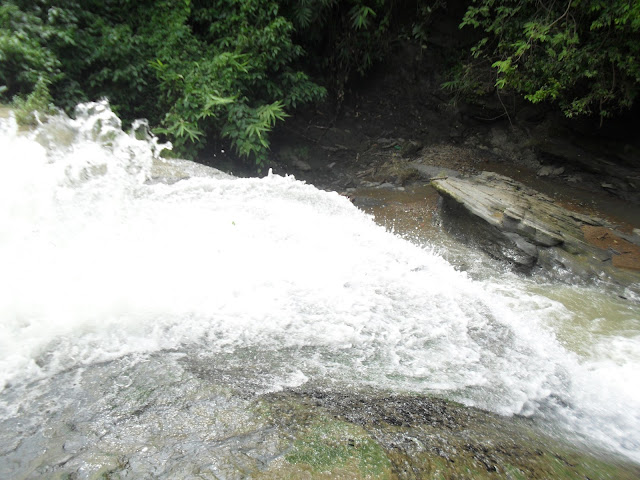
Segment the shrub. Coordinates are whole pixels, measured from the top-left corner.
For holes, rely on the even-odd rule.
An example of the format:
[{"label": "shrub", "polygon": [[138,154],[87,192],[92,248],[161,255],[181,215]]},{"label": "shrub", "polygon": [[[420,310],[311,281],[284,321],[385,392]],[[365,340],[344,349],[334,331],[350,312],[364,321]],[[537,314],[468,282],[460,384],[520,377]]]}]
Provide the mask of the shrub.
[{"label": "shrub", "polygon": [[294,65],[305,51],[293,42],[294,24],[280,14],[278,2],[269,0],[191,0],[153,0],[109,2],[68,0],[62,8],[55,0],[34,1],[8,0],[0,9],[0,81],[4,83],[4,97],[29,94],[42,79],[58,105],[70,110],[79,102],[104,97],[109,98],[115,110],[125,121],[146,116],[157,131],[172,138],[179,154],[192,158],[210,136],[227,138],[239,154],[254,161],[259,168],[266,164],[269,133],[275,123],[286,116],[285,112],[301,104],[323,98],[325,91]]},{"label": "shrub", "polygon": [[[472,56],[479,64],[492,65],[497,90],[513,90],[534,103],[546,101],[557,103],[567,116],[597,114],[604,118],[622,109],[630,108],[639,90],[640,78],[640,0],[572,0],[561,2],[550,0],[479,0],[469,7],[460,26],[468,26],[481,29],[485,34],[472,50]],[[471,61],[465,73],[467,80],[476,81],[478,74],[469,75],[469,68],[476,68]],[[460,75],[457,79],[461,88],[470,88]],[[448,86],[457,87],[455,81]]]},{"label": "shrub", "polygon": [[17,5],[8,2],[0,5],[0,85],[4,86],[2,94],[10,98],[15,95],[30,93],[40,81],[49,83],[60,78],[61,74],[61,64],[54,52],[46,47],[48,39],[57,34],[56,30],[49,28],[35,13],[22,11]]}]

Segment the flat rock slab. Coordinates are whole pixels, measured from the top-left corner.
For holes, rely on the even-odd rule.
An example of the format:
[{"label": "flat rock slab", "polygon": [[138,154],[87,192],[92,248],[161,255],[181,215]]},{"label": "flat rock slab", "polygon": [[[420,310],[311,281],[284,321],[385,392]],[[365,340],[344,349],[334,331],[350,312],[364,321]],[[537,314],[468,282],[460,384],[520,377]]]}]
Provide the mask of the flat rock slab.
[{"label": "flat rock slab", "polygon": [[[605,220],[571,211],[556,204],[554,200],[508,177],[490,172],[483,172],[478,175],[465,178],[450,177],[435,179],[431,182],[443,199],[441,211],[446,226],[460,234],[463,238],[477,244],[491,255],[509,261],[525,271],[537,267],[568,272],[586,278],[607,276],[628,279],[628,269],[639,265],[633,255],[640,252],[631,238],[621,238],[625,235],[615,231]],[[611,243],[603,243],[596,237],[603,236],[620,244],[620,249],[611,248]],[[625,272],[618,267],[627,267]]]},{"label": "flat rock slab", "polygon": [[233,179],[234,177],[223,172],[217,169],[193,162],[188,160],[155,158],[154,159],[147,183],[159,183],[172,184],[182,180],[197,177],[225,179]]},{"label": "flat rock slab", "polygon": [[185,350],[152,354],[142,361],[124,358],[72,368],[22,388],[4,389],[2,400],[29,399],[12,416],[0,419],[0,478],[33,480],[48,479],[221,479],[400,480],[435,479],[459,480],[548,479],[637,480],[640,476],[640,465],[593,446],[586,448],[569,439],[553,438],[536,428],[528,418],[502,416],[434,397],[336,384],[331,388],[314,382],[276,392],[267,392],[274,376],[249,364],[222,364]]}]

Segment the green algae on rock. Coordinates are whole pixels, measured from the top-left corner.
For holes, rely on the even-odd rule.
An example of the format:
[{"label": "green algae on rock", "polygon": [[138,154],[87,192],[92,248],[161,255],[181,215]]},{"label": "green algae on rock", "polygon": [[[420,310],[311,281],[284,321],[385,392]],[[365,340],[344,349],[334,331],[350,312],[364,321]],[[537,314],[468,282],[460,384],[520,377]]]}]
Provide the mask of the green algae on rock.
[{"label": "green algae on rock", "polygon": [[305,389],[294,389],[264,396],[258,401],[267,405],[272,418],[279,418],[278,427],[289,431],[291,446],[284,456],[268,466],[256,478],[302,478],[477,479],[518,478],[599,479],[634,479],[640,474],[640,467],[615,458],[604,457],[602,452],[586,452],[535,430],[527,419],[505,417],[437,398],[420,395],[393,394],[374,390],[348,393]]}]

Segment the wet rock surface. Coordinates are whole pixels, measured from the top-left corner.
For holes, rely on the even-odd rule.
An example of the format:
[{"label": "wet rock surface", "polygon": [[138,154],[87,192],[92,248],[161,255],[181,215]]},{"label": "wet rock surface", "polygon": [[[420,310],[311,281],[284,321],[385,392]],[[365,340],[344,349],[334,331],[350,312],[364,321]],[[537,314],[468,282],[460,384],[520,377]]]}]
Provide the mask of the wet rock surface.
[{"label": "wet rock surface", "polygon": [[[242,372],[211,368],[191,368],[204,385],[213,385],[215,393],[205,410],[219,413],[227,430],[218,437],[210,432],[207,443],[196,456],[185,458],[179,468],[185,475],[194,472],[204,478],[465,478],[637,478],[640,474],[639,466],[539,433],[526,418],[507,418],[429,396],[404,394],[372,389],[368,390],[309,385],[264,394],[265,384]],[[428,182],[463,181],[498,159],[498,170],[516,174],[516,167],[528,171],[527,176],[566,182],[575,171],[537,162],[532,154],[518,160],[523,138],[511,143],[509,151],[496,147],[501,142],[510,143],[508,138],[495,132],[490,137],[495,146],[489,151],[468,142],[462,145],[409,143],[401,138],[369,138],[363,134],[329,129],[318,150],[303,144],[283,153],[283,164],[275,163],[276,173],[291,173],[324,188],[341,191],[359,207],[375,214],[377,221],[394,230],[398,222],[408,223],[398,230],[420,231],[440,228],[442,215],[434,225],[435,195]],[[571,223],[559,230],[534,222],[513,204],[501,210],[508,229],[503,233],[488,221],[466,215],[471,237],[489,253],[530,270],[537,268],[553,271],[559,266],[576,278],[600,278],[603,273],[628,281],[617,263],[623,248],[597,245],[598,236],[633,243],[633,236],[616,229],[612,223],[590,215],[565,211]],[[546,205],[542,210],[553,219],[562,203],[506,177],[507,184]],[[114,479],[134,472],[134,460],[110,471]],[[464,206],[449,203],[448,208],[458,222]],[[162,470],[161,478],[170,478],[176,466]],[[201,459],[208,455],[216,461],[204,466]],[[492,187],[489,197],[502,195]],[[503,161],[508,152],[511,165]],[[341,135],[333,146],[331,138]],[[484,228],[488,236],[478,235]],[[579,181],[581,188],[589,182]]]},{"label": "wet rock surface", "polygon": [[[379,467],[377,478],[398,478],[402,479],[427,478],[584,478],[604,478],[617,469],[616,475],[635,475],[634,466],[627,473],[621,464],[610,464],[589,454],[580,454],[571,448],[532,429],[526,419],[509,419],[437,398],[417,395],[407,395],[376,391],[345,393],[299,389],[288,392],[283,392],[273,397],[278,402],[292,402],[309,409],[318,417],[330,422],[347,422],[360,428],[360,434],[372,439],[385,456],[384,461],[377,460]],[[357,442],[353,437],[343,440],[357,452]],[[325,439],[330,442],[336,439]]]},{"label": "wet rock surface", "polygon": [[270,478],[419,479],[520,478],[631,479],[640,476],[639,467],[601,452],[589,452],[536,431],[525,418],[507,418],[433,397],[345,385],[306,384],[296,387],[274,388],[271,373],[214,362],[212,358],[186,352],[172,351],[139,358],[129,357],[64,371],[44,382],[14,386],[2,396],[22,408],[0,424],[0,475],[4,478],[113,478],[208,478],[215,479]]},{"label": "wet rock surface", "polygon": [[[128,358],[65,371],[46,382],[9,388],[0,405],[20,405],[16,413],[0,423],[0,478],[272,478],[435,478],[458,479],[483,478],[640,478],[640,466],[539,433],[526,418],[507,418],[433,397],[374,389],[356,389],[351,385],[306,385],[273,391],[274,378],[254,365],[253,370],[221,367],[218,359],[194,359],[177,350],[130,363]],[[501,124],[484,127],[462,118],[429,89],[417,88],[419,95],[404,98],[393,81],[390,88],[345,106],[341,116],[309,120],[284,133],[287,148],[274,148],[274,172],[289,173],[323,188],[340,191],[361,208],[375,212],[378,221],[392,227],[406,220],[405,230],[439,229],[432,221],[436,198],[427,183],[448,181],[492,167],[515,178],[545,179],[586,192],[636,201],[635,147],[621,149],[626,165],[618,169],[606,156],[594,164],[593,155],[543,131],[528,136],[526,129]],[[530,269],[545,264],[559,266],[590,279],[618,267],[615,263],[636,244],[632,236],[598,220],[583,221],[580,214],[570,215],[570,238],[550,227],[532,224],[522,210],[506,207],[501,212],[507,231],[477,217],[466,220],[470,237],[494,254]],[[170,183],[193,177],[223,175],[218,171],[188,162],[168,160],[154,166],[150,181]],[[581,258],[562,246],[587,247]],[[455,218],[467,208],[449,202]],[[413,184],[419,187],[412,196],[408,190]],[[515,180],[505,180],[513,188]]]},{"label": "wet rock surface", "polygon": [[[478,175],[464,178],[441,178],[432,180],[432,184],[443,197],[442,214],[447,226],[492,255],[512,263],[521,269],[529,271],[535,267],[552,271],[559,268],[583,279],[597,278],[605,274],[616,279],[628,279],[631,274],[627,271],[622,271],[617,267],[636,268],[638,251],[635,238],[613,230],[614,226],[602,219],[568,210],[558,204],[552,199],[508,177],[490,172],[483,172]],[[600,242],[593,232],[600,232],[601,240],[609,236],[610,242]],[[616,250],[610,246],[616,241],[621,246]]]},{"label": "wet rock surface", "polygon": [[231,179],[233,177],[217,169],[194,162],[186,160],[174,159],[167,159],[157,158],[153,162],[147,183],[159,183],[172,184],[179,181],[195,177],[205,177],[223,179]]}]

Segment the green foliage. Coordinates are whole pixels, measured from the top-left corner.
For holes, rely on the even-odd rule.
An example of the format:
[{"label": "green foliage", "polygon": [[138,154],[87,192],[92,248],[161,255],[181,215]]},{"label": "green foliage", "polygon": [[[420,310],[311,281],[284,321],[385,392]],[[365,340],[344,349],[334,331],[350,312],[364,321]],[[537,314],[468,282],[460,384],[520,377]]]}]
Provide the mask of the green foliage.
[{"label": "green foliage", "polygon": [[[310,75],[322,77],[340,101],[349,83],[369,72],[373,65],[386,59],[400,42],[411,41],[425,50],[433,11],[447,4],[442,0],[136,0],[101,1],[96,0],[5,0],[0,7],[0,97],[17,102],[25,112],[34,107],[48,109],[52,98],[56,105],[71,111],[78,102],[107,97],[124,122],[146,116],[156,132],[170,138],[178,154],[193,158],[209,139],[231,144],[236,153],[262,169],[267,164],[270,131],[297,107],[323,98],[327,92]],[[595,113],[605,117],[630,106],[639,92],[640,70],[640,0],[471,0],[461,25],[477,29],[483,37],[471,48],[469,59],[454,68],[455,74],[444,86],[459,95],[478,98],[490,91],[514,91],[532,102],[556,102],[568,116]]]},{"label": "green foliage", "polygon": [[369,70],[374,63],[383,59],[389,51],[389,41],[388,32],[391,13],[390,2],[379,0],[370,1],[364,0],[351,0],[343,2],[324,2],[327,11],[319,13],[313,24],[314,29],[322,28],[322,35],[315,35],[321,44],[315,46],[316,54],[320,55],[323,69],[328,69],[334,88],[339,95],[343,94],[344,85],[356,74],[362,76]]},{"label": "green foliage", "polygon": [[269,145],[267,134],[273,127],[277,120],[283,120],[288,115],[284,112],[282,102],[277,101],[271,104],[262,105],[256,108],[252,108],[242,103],[235,103],[228,113],[228,121],[221,134],[230,139],[238,154],[245,157],[254,157],[259,168],[266,163],[266,156]]},{"label": "green foliage", "polygon": [[[572,0],[561,2],[549,0],[480,0],[469,6],[461,25],[482,29],[486,35],[472,49],[472,56],[482,65],[490,64],[493,69],[495,86],[498,90],[509,89],[521,94],[531,102],[556,102],[568,117],[594,113],[606,118],[621,109],[630,107],[638,93],[640,82],[640,1],[636,0]],[[468,80],[479,77],[467,73],[467,77],[461,76],[444,86],[455,89],[458,81],[463,88],[469,88]]]},{"label": "green foliage", "polygon": [[42,76],[37,82],[33,91],[24,98],[17,95],[13,98],[12,106],[15,112],[17,121],[19,125],[25,125],[34,126],[38,123],[39,115],[49,115],[55,113],[56,111],[45,79]]},{"label": "green foliage", "polygon": [[0,83],[4,88],[2,93],[9,97],[18,94],[26,94],[33,90],[40,80],[49,83],[60,77],[60,62],[54,53],[46,47],[48,38],[55,36],[57,32],[49,27],[37,16],[30,12],[24,12],[15,4],[8,2],[0,5]]},{"label": "green foliage", "polygon": [[472,61],[461,59],[452,66],[449,70],[448,75],[449,80],[442,83],[441,87],[453,95],[452,102],[455,106],[461,100],[476,103],[480,103],[482,98],[495,91],[495,78],[488,62],[484,61]]},{"label": "green foliage", "polygon": [[160,0],[122,0],[105,2],[97,0],[6,0],[0,7],[0,92],[7,100],[17,95],[25,105],[48,104],[51,96],[57,105],[71,112],[78,102],[106,97],[125,123],[141,116],[148,118],[156,133],[169,137],[179,155],[193,158],[209,139],[230,143],[240,156],[252,160],[259,169],[266,166],[270,131],[296,107],[324,98],[326,90],[315,82],[307,72],[319,73],[341,99],[346,84],[357,75],[364,75],[375,63],[384,59],[399,38],[410,38],[425,47],[428,21],[432,6],[440,5],[443,1],[420,2],[416,0]]},{"label": "green foliage", "polygon": [[385,60],[400,41],[411,41],[426,49],[426,41],[432,12],[443,5],[443,0],[420,1],[412,0],[290,0],[286,3],[288,11],[287,15],[292,19],[297,32],[315,62],[314,66],[328,81],[339,101],[348,83],[367,74],[374,65]]},{"label": "green foliage", "polygon": [[429,29],[431,22],[431,17],[434,12],[445,7],[446,3],[444,0],[433,0],[430,2],[417,2],[411,13],[410,31],[405,36],[420,46],[421,50],[426,50],[429,36]]},{"label": "green foliage", "polygon": [[188,21],[191,34],[188,38],[193,47],[191,53],[183,58],[176,58],[173,52],[177,49],[184,48],[185,36],[181,36],[174,47],[168,48],[164,57],[156,59],[153,67],[163,87],[163,99],[167,113],[162,122],[164,128],[158,131],[177,133],[176,142],[179,148],[186,146],[195,149],[203,144],[202,139],[215,133],[230,140],[235,150],[240,156],[252,159],[260,170],[267,163],[268,135],[277,121],[286,118],[285,110],[322,98],[327,92],[317,85],[304,73],[293,68],[295,61],[305,52],[293,42],[293,24],[280,14],[277,2],[261,0],[249,0],[241,2],[230,0],[218,0],[217,2],[193,1]]},{"label": "green foliage", "polygon": [[[124,6],[106,2],[69,0],[65,2],[42,0],[38,2],[23,0],[9,0],[1,9],[12,13],[2,17],[2,35],[6,34],[17,47],[7,42],[0,41],[0,58],[10,57],[12,61],[7,64],[3,61],[0,76],[9,87],[5,93],[9,99],[16,94],[27,94],[32,90],[40,77],[44,78],[57,105],[71,111],[79,101],[108,97],[120,115],[126,118],[134,118],[137,110],[153,103],[144,98],[148,85],[148,68],[145,57],[148,53],[144,38],[133,33],[133,26],[126,22],[141,18],[139,14],[143,9],[132,10],[128,15],[123,12]],[[153,86],[148,92],[153,95]]]},{"label": "green foliage", "polygon": [[327,93],[295,65],[305,52],[294,40],[294,24],[281,14],[279,2],[270,0],[181,0],[124,0],[112,2],[69,0],[63,3],[53,0],[8,0],[0,9],[0,86],[0,92],[10,99],[17,94],[27,95],[41,84],[39,93],[25,101],[34,104],[36,97],[42,97],[42,86],[47,87],[58,105],[71,110],[77,102],[104,97],[109,98],[114,109],[125,121],[140,117],[147,117],[157,132],[170,137],[180,155],[193,157],[209,138],[227,138],[240,155],[251,159],[260,167],[266,164],[269,133],[277,122],[285,118],[285,111],[323,97]]}]

